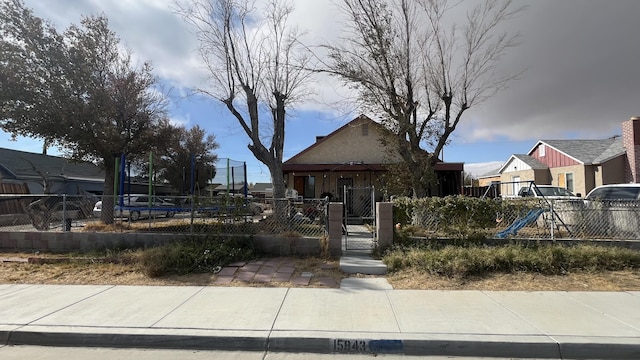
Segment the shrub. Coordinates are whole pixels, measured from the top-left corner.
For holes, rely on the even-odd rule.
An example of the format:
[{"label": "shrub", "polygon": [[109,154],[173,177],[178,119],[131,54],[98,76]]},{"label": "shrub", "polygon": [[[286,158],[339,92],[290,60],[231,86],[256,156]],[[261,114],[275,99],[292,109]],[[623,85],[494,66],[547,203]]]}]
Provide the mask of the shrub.
[{"label": "shrub", "polygon": [[195,237],[185,240],[166,244],[146,250],[141,255],[141,269],[147,276],[156,277],[170,273],[183,274],[194,272],[213,272],[219,268],[235,261],[251,259],[257,256],[252,239],[248,237]]},{"label": "shrub", "polygon": [[[404,197],[394,199],[394,224],[400,224],[402,229],[410,225],[409,229],[414,230],[416,236],[425,236],[419,233],[426,233],[428,238],[443,237],[452,239],[471,240],[478,240],[492,237],[499,220],[503,224],[509,224],[535,207],[540,207],[540,201],[528,201],[524,199],[483,199],[460,196],[449,196],[441,198],[437,197],[414,199]],[[405,243],[411,235],[405,230],[401,232],[396,232],[396,242]]]},{"label": "shrub", "polygon": [[558,275],[577,270],[597,271],[608,270],[620,270],[628,268],[640,268],[640,251],[622,248],[587,245],[581,245],[569,247],[558,245],[537,245],[530,247],[513,244],[499,247],[475,246],[455,246],[412,248],[396,248],[386,253],[383,257],[383,261],[391,272],[407,268],[426,273],[450,276],[461,276],[480,275],[492,272],[504,272],[508,273],[521,271],[541,273],[548,275]]}]

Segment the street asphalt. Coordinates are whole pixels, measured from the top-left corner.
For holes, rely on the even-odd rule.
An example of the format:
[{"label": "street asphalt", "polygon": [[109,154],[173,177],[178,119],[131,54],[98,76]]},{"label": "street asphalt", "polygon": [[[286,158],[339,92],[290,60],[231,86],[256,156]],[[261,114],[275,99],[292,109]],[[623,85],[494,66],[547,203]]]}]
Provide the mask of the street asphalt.
[{"label": "street asphalt", "polygon": [[0,344],[72,347],[91,347],[333,353],[393,354],[523,358],[553,358],[640,359],[640,292],[533,292],[394,290],[378,278],[352,279],[343,283],[340,289],[196,286],[24,285],[0,285]]}]

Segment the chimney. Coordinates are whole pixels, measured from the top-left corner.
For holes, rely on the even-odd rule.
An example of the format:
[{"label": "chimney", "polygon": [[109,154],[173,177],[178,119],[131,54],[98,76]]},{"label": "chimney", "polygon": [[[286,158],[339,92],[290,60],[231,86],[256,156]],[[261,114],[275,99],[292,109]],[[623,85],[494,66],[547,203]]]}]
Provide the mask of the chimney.
[{"label": "chimney", "polygon": [[626,151],[628,163],[628,166],[625,172],[625,179],[627,182],[640,183],[640,117],[636,116],[627,121],[623,122],[622,127],[623,132],[622,137],[623,145]]},{"label": "chimney", "polygon": [[316,136],[316,142],[318,142],[326,137],[324,136]]}]

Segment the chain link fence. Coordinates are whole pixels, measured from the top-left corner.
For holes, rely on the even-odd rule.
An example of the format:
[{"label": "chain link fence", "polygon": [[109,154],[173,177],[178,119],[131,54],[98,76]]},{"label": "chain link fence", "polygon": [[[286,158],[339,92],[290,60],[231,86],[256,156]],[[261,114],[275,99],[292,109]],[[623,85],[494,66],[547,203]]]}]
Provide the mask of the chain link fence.
[{"label": "chain link fence", "polygon": [[410,222],[414,226],[424,230],[424,235],[428,237],[454,237],[481,236],[487,238],[579,239],[592,240],[601,239],[624,240],[640,240],[640,201],[590,201],[579,199],[564,200],[554,199],[486,199],[463,202],[442,203],[436,208],[428,206],[416,206],[412,212]]},{"label": "chain link fence", "polygon": [[[126,196],[111,198],[107,201],[99,196],[43,195],[0,195],[0,231],[85,231],[130,232],[252,234],[312,237],[321,237],[326,234],[328,199],[254,199],[237,196],[202,197],[194,196]],[[425,236],[440,237],[463,237],[471,235],[490,238],[592,239],[640,240],[640,201],[603,201],[540,199],[467,199],[463,201],[430,200],[414,207],[407,222],[424,230]],[[110,212],[102,206],[103,202],[115,204]]]},{"label": "chain link fence", "polygon": [[92,221],[94,204],[100,199],[94,196],[43,195],[28,195],[19,194],[15,195],[0,195],[0,231],[31,231],[35,230],[44,231],[68,231],[74,226]]},{"label": "chain link fence", "polygon": [[[0,195],[0,231],[93,231],[116,232],[199,233],[252,234],[312,237],[323,237],[326,231],[328,199],[255,199],[238,196],[217,196],[213,197],[185,196],[159,196],[133,195],[113,196],[106,199],[100,196],[40,195]],[[113,204],[112,208],[105,204]]]}]

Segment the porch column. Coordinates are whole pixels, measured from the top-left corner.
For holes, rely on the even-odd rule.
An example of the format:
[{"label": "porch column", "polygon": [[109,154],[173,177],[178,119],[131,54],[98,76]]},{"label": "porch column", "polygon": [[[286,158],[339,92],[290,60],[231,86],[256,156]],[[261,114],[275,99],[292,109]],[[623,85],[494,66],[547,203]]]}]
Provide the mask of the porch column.
[{"label": "porch column", "polygon": [[376,205],[376,231],[378,238],[377,240],[379,249],[384,250],[390,247],[393,243],[393,203],[389,202],[377,202]]},{"label": "porch column", "polygon": [[329,204],[328,224],[329,246],[329,251],[331,255],[338,256],[342,256],[342,229],[343,223],[342,219],[343,213],[343,205],[344,204],[340,203],[333,202]]}]

